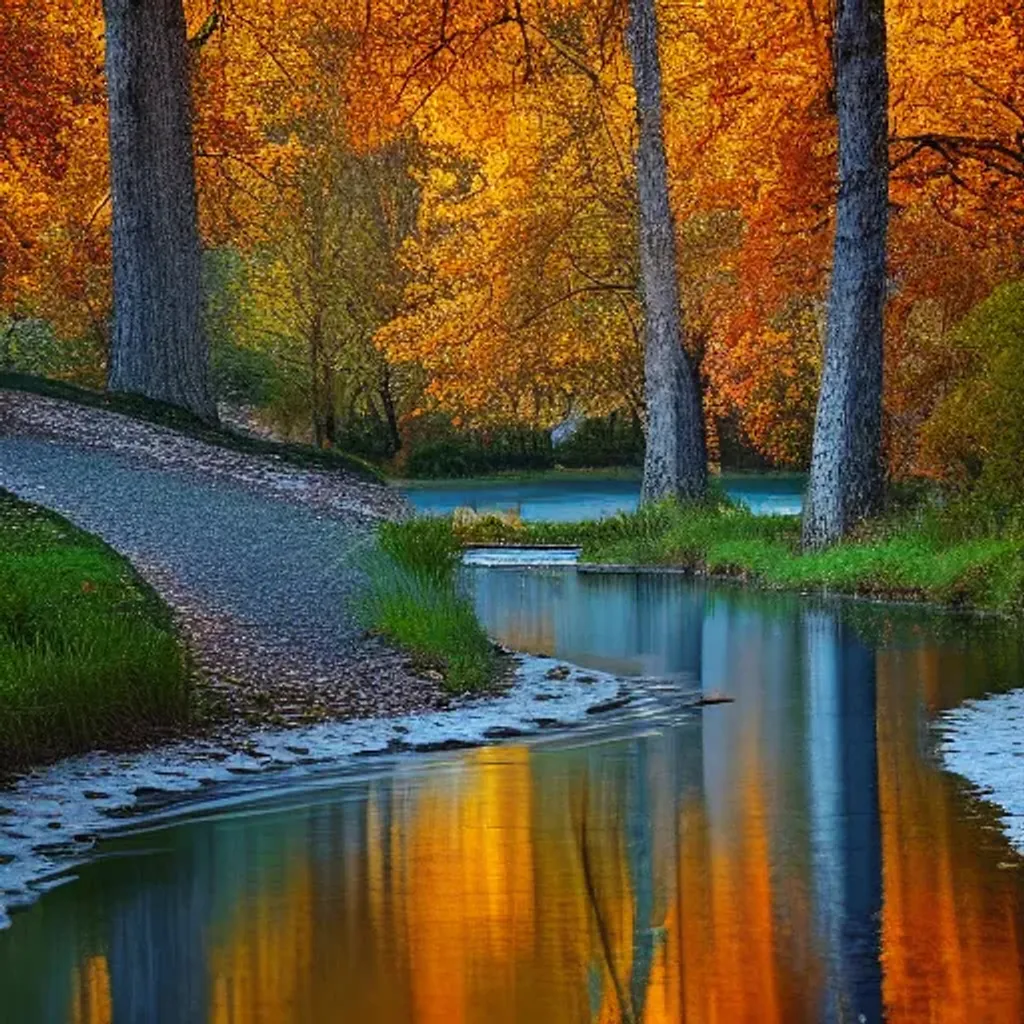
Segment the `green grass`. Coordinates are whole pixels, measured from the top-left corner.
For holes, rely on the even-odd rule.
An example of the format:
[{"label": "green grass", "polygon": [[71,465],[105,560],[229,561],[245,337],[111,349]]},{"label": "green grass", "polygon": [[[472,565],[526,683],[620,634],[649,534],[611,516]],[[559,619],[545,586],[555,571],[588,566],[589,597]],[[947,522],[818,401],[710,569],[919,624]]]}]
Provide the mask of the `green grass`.
[{"label": "green grass", "polygon": [[495,657],[491,643],[476,616],[472,603],[458,591],[457,574],[462,549],[449,520],[424,518],[401,523],[385,523],[379,528],[376,547],[365,557],[366,586],[358,606],[365,625],[412,653],[419,669],[434,669],[443,675],[446,688],[453,692],[474,692],[488,687],[495,675]]},{"label": "green grass", "polygon": [[466,543],[524,543],[580,545],[584,562],[644,566],[673,566],[702,574],[735,577],[778,589],[839,592],[887,598],[928,600],[959,607],[994,610],[1014,614],[1024,613],[1024,534],[1019,513],[954,504],[942,509],[925,503],[906,506],[865,527],[855,537],[826,551],[803,553],[800,548],[800,525],[798,517],[759,517],[719,496],[704,504],[661,503],[635,512],[590,522],[517,524],[487,516],[459,525],[459,536]]},{"label": "green grass", "polygon": [[7,771],[97,748],[126,748],[168,733],[188,720],[190,704],[189,668],[166,609],[127,562],[99,541],[51,513],[20,501],[0,490],[0,770]]},{"label": "green grass", "polygon": [[0,389],[15,390],[116,412],[139,420],[170,428],[206,443],[244,453],[274,457],[287,464],[309,469],[343,470],[368,480],[383,481],[383,474],[375,467],[358,457],[334,450],[325,450],[309,445],[271,441],[242,434],[223,427],[213,426],[181,408],[135,395],[99,391],[65,382],[10,372],[0,372]]}]

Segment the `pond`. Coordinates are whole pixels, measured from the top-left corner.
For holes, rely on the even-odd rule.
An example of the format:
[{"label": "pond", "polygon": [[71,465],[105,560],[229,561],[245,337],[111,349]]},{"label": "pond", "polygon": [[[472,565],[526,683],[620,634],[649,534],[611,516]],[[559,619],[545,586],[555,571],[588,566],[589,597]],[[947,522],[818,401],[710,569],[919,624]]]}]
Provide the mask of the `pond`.
[{"label": "pond", "polygon": [[[636,510],[640,491],[640,476],[556,473],[535,478],[432,481],[408,482],[404,490],[416,509],[425,514],[449,514],[459,507],[469,507],[479,511],[516,509],[524,520],[573,521],[596,518]],[[798,474],[727,474],[720,479],[726,492],[759,514],[794,515],[800,513],[806,478]]]},{"label": "pond", "polygon": [[[426,758],[409,756],[271,798],[224,803],[101,843],[99,859],[21,914],[0,938],[1,1017],[16,1022],[312,1022],[344,1020],[400,1024],[524,1022],[664,1022],[965,1021],[1019,1022],[1024,1016],[1024,871],[989,808],[937,764],[931,723],[944,708],[1022,683],[1021,638],[996,622],[962,620],[917,609],[752,594],[665,575],[591,575],[559,570],[471,570],[478,608],[494,634],[512,646],[639,677],[656,675],[661,698],[636,714],[625,708],[602,727],[552,731],[544,738]],[[684,698],[697,686],[734,702],[687,711]]]}]

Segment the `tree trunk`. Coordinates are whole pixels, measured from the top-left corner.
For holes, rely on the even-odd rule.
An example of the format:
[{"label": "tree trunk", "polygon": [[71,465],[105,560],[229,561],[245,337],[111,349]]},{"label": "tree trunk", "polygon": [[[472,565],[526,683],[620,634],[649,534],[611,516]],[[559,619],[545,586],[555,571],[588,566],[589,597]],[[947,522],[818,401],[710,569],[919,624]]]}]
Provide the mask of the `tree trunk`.
[{"label": "tree trunk", "polygon": [[395,455],[402,448],[402,440],[397,411],[391,388],[391,370],[385,361],[383,366],[379,392],[385,415],[388,432],[388,445],[391,455]]},{"label": "tree trunk", "polygon": [[324,426],[323,430],[326,446],[333,448],[337,446],[337,418],[335,388],[335,374],[329,353],[325,353],[323,367],[324,421]]},{"label": "tree trunk", "polygon": [[811,470],[803,527],[804,545],[817,548],[836,542],[858,522],[877,511],[881,500],[883,478],[881,452],[884,317],[888,212],[888,94],[884,0],[839,0],[835,41],[835,67],[839,141],[839,191],[824,370],[816,417]]},{"label": "tree trunk", "polygon": [[313,430],[313,444],[319,448],[324,447],[325,436],[324,399],[322,381],[323,347],[323,316],[319,306],[313,312],[308,340],[310,382],[311,390],[311,419]]},{"label": "tree trunk", "polygon": [[695,371],[683,346],[683,315],[677,268],[675,229],[670,203],[662,117],[661,73],[655,0],[631,0],[628,41],[633,67],[638,128],[637,171],[640,261],[645,319],[645,391],[647,438],[642,497],[644,502],[669,497],[692,500],[705,496],[707,484],[707,461],[702,408]]},{"label": "tree trunk", "polygon": [[109,100],[111,173],[113,220],[114,322],[107,381],[111,390],[135,393],[187,408],[204,419],[216,420],[216,409],[210,382],[208,345],[201,324],[201,250],[198,227],[189,87],[189,54],[182,0],[104,0],[106,35],[106,66]]}]

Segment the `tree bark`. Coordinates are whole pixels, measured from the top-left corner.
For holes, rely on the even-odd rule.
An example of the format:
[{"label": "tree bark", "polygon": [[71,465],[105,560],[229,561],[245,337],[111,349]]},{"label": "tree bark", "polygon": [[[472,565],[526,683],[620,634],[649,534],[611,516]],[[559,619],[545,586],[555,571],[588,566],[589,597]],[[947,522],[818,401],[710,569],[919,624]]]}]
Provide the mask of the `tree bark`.
[{"label": "tree bark", "polygon": [[815,548],[836,542],[856,524],[877,511],[881,503],[883,476],[881,449],[882,425],[883,345],[888,215],[888,91],[884,0],[838,0],[835,42],[835,69],[839,143],[839,186],[825,361],[814,432],[812,463],[803,527],[804,546]]},{"label": "tree bark", "polygon": [[683,346],[684,326],[677,266],[675,227],[669,196],[668,171],[663,128],[661,73],[655,0],[630,0],[630,16],[627,36],[633,67],[638,128],[637,169],[640,262],[644,310],[645,392],[647,431],[642,500],[646,502],[671,497],[687,500],[703,498],[707,487],[707,460],[702,407],[695,370]]},{"label": "tree bark", "polygon": [[324,361],[323,312],[318,303],[312,316],[309,328],[308,343],[311,396],[311,418],[313,430],[313,442],[316,447],[323,448],[325,440],[325,401],[322,370]]},{"label": "tree bark", "polygon": [[113,218],[114,322],[107,381],[111,390],[135,393],[186,408],[206,420],[216,420],[216,408],[210,382],[208,345],[202,329],[201,243],[199,239],[189,84],[189,54],[182,0],[104,0]]},{"label": "tree bark", "polygon": [[392,390],[392,380],[390,367],[384,359],[379,389],[379,393],[384,411],[388,433],[390,454],[395,456],[402,446],[402,439],[396,406]]}]

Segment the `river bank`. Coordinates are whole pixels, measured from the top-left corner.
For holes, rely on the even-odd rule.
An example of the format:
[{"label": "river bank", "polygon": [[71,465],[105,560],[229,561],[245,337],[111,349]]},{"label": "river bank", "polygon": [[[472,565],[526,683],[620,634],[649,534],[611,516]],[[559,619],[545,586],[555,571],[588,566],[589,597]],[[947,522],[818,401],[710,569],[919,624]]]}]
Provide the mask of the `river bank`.
[{"label": "river bank", "polygon": [[[521,657],[505,691],[487,698],[451,698],[445,709],[396,716],[327,721],[285,728],[249,728],[243,735],[199,734],[142,750],[113,753],[98,750],[26,772],[0,790],[0,930],[10,923],[9,912],[36,901],[56,876],[89,859],[95,844],[103,837],[144,821],[149,823],[187,808],[195,813],[211,795],[222,803],[239,795],[248,799],[289,786],[315,785],[318,778],[364,769],[383,770],[391,758],[486,746],[518,737],[538,736],[555,729],[599,727],[606,716],[634,701],[628,681],[608,673],[581,669],[550,658]],[[636,713],[643,714],[643,701],[636,702]]]},{"label": "river bank", "polygon": [[701,577],[731,579],[767,589],[858,595],[884,600],[924,601],[962,610],[992,611],[1010,615],[1024,614],[1024,525],[1019,514],[999,517],[963,506],[907,505],[864,527],[847,541],[825,551],[801,551],[799,517],[757,515],[739,503],[719,497],[705,504],[687,506],[665,503],[596,520],[572,522],[522,522],[513,517],[464,512],[455,516],[453,528],[464,544],[529,545],[562,545],[579,548],[581,564],[622,569],[670,568]]},{"label": "river bank", "polygon": [[192,686],[189,659],[177,635],[169,610],[126,560],[96,538],[54,514],[0,492],[0,773],[102,746],[133,747],[166,740],[186,727],[191,715]]},{"label": "river bank", "polygon": [[[437,678],[419,672],[407,654],[377,638],[367,636],[352,607],[362,579],[352,552],[368,544],[378,523],[410,515],[402,495],[373,480],[338,469],[295,464],[272,455],[241,452],[103,409],[84,407],[40,396],[0,390],[0,486],[21,499],[57,512],[75,526],[64,528],[92,551],[105,550],[107,575],[127,575],[127,558],[145,586],[167,608],[195,674],[186,714],[175,715],[172,731],[244,738],[254,729],[304,726],[328,720],[428,712],[448,707],[451,698]],[[142,729],[106,729],[104,744],[130,746],[153,735]],[[90,747],[85,737],[78,743],[39,753],[42,759]],[[61,604],[51,595],[47,602],[59,625]],[[11,550],[18,552],[20,537],[5,528]],[[92,589],[88,573],[72,583]],[[17,757],[19,764],[35,760],[27,751]]]}]

